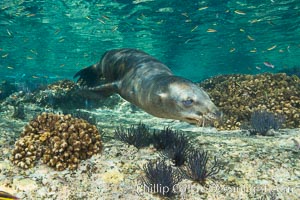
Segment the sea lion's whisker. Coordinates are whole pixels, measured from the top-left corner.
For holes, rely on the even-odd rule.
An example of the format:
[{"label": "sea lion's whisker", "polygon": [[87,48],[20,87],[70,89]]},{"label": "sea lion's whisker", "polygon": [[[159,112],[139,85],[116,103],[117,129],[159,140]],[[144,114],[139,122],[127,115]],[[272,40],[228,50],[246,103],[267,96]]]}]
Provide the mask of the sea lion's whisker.
[{"label": "sea lion's whisker", "polygon": [[216,118],[213,114],[209,113],[205,115],[202,116],[205,118],[210,121],[213,120],[217,119]]},{"label": "sea lion's whisker", "polygon": [[200,119],[195,119],[197,123],[196,122],[196,126],[200,127],[200,126],[202,122]]}]

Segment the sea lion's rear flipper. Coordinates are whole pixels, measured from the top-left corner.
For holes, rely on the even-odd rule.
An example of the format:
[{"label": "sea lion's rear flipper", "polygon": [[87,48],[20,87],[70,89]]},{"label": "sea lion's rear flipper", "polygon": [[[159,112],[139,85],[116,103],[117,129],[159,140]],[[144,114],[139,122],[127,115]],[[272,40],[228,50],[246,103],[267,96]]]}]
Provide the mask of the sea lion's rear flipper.
[{"label": "sea lion's rear flipper", "polygon": [[77,81],[79,88],[76,92],[80,95],[86,98],[91,99],[97,100],[98,99],[105,98],[112,95],[113,93],[117,92],[118,88],[119,82],[116,82],[106,83],[102,76],[101,70],[98,63],[93,65],[92,65],[81,70],[77,72],[74,76],[74,78],[79,77]]},{"label": "sea lion's rear flipper", "polygon": [[83,69],[82,69],[75,74],[73,78],[79,77],[79,80],[78,78],[77,82],[80,86],[84,86],[93,87],[100,84],[102,79],[101,78],[102,75],[101,72],[97,66],[99,65],[97,64],[93,64],[95,65],[92,65]]},{"label": "sea lion's rear flipper", "polygon": [[118,88],[118,86],[119,82],[111,82],[113,83],[108,83],[104,84],[94,87],[80,87],[78,91],[80,95],[84,96],[85,98],[92,99],[99,99],[108,97],[112,95],[112,94],[117,92]]}]

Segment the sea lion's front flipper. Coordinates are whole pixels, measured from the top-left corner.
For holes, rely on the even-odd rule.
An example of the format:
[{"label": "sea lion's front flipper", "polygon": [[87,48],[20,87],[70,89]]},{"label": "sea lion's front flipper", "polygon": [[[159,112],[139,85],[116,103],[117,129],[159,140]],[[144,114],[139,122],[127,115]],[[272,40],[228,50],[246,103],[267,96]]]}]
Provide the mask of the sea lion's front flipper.
[{"label": "sea lion's front flipper", "polygon": [[75,74],[73,78],[79,77],[79,80],[78,78],[77,82],[80,86],[84,86],[93,87],[101,83],[102,78],[101,80],[102,73],[101,75],[101,70],[99,70],[98,64],[94,64],[79,71]]},{"label": "sea lion's front flipper", "polygon": [[78,90],[79,94],[89,99],[96,99],[105,98],[111,96],[112,94],[117,92],[118,88],[119,82],[111,82],[113,83],[108,83],[94,87],[80,87]]}]

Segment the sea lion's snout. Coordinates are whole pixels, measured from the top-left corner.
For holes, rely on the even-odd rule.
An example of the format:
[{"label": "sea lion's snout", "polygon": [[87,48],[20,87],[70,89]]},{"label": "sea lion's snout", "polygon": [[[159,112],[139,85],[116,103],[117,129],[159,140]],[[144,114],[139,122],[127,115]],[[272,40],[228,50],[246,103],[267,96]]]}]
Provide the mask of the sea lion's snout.
[{"label": "sea lion's snout", "polygon": [[217,107],[211,100],[207,93],[195,84],[186,80],[184,80],[180,83],[177,82],[170,85],[170,93],[173,100],[176,103],[174,107],[171,112],[175,111],[174,113],[178,115],[173,117],[192,124],[202,125],[203,126],[207,124],[211,124],[211,122],[221,120],[222,116],[222,113]]}]

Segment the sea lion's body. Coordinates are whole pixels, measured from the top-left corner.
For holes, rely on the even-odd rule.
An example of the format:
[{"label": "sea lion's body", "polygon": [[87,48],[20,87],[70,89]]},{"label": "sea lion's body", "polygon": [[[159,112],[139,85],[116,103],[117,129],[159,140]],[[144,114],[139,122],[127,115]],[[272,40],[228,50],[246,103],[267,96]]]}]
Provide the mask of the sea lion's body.
[{"label": "sea lion's body", "polygon": [[74,77],[79,76],[78,84],[88,86],[81,90],[89,96],[108,96],[113,93],[117,93],[126,100],[132,103],[147,112],[157,117],[182,120],[191,123],[201,123],[204,118],[211,119],[219,117],[220,113],[215,105],[211,101],[207,94],[197,85],[186,79],[173,75],[170,69],[159,61],[144,52],[133,49],[116,49],[107,51],[99,62],[78,72]]}]

